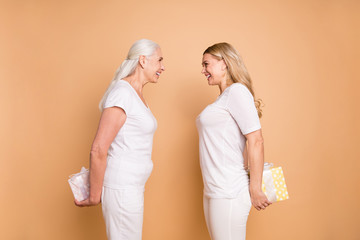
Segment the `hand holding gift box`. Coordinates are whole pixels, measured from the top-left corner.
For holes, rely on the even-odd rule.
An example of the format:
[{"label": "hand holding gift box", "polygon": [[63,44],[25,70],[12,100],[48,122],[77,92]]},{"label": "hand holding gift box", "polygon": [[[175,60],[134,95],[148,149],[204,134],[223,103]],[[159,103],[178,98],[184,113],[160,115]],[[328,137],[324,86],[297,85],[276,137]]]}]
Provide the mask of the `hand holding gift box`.
[{"label": "hand holding gift box", "polygon": [[265,163],[264,166],[263,176],[262,183],[262,190],[266,195],[271,202],[281,201],[284,200],[289,199],[287,188],[284,177],[283,171],[281,167],[274,167],[273,169],[273,164],[271,163]]},{"label": "hand holding gift box", "polygon": [[83,167],[82,167],[80,172],[76,174],[74,174],[69,177],[70,178],[68,181],[69,183],[75,199],[78,201],[82,201],[88,198],[89,196],[89,170]]},{"label": "hand holding gift box", "polygon": [[[289,195],[287,189],[282,168],[281,167],[277,167],[273,168],[273,164],[271,163],[264,163],[263,175],[262,182],[262,190],[265,194],[270,202],[275,202],[284,200],[289,199]],[[250,173],[249,169],[248,172]]]}]

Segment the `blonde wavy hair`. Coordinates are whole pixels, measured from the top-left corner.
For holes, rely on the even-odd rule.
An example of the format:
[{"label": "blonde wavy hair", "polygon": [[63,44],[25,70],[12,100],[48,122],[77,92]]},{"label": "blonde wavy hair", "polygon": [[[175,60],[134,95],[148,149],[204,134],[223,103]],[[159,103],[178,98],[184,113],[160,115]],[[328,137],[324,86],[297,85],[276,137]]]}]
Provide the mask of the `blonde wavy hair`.
[{"label": "blonde wavy hair", "polygon": [[213,55],[216,59],[220,60],[224,60],[227,67],[227,80],[231,80],[234,83],[240,83],[246,86],[254,98],[254,102],[256,107],[259,118],[263,117],[262,116],[262,109],[263,103],[261,99],[255,99],[255,95],[252,84],[252,81],[243,61],[239,53],[233,46],[225,42],[221,42],[223,43],[218,43],[211,46],[206,49],[203,54],[207,53]]}]

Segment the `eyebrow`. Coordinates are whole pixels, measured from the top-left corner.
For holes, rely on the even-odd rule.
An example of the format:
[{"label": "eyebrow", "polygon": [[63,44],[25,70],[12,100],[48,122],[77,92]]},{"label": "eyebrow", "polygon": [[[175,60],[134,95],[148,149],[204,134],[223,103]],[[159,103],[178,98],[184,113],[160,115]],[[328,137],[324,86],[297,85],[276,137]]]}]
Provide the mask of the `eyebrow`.
[{"label": "eyebrow", "polygon": [[163,59],[163,57],[161,57],[160,56],[159,61],[162,61]]}]

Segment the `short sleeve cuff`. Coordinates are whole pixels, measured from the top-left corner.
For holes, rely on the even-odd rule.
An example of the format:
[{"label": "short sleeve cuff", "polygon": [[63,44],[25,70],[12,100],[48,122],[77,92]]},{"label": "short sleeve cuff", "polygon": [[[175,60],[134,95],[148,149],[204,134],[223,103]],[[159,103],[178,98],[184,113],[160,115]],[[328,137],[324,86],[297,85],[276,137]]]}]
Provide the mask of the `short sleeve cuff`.
[{"label": "short sleeve cuff", "polygon": [[258,125],[254,126],[250,128],[246,128],[245,130],[243,129],[241,130],[244,136],[245,135],[246,135],[250,133],[258,130],[261,129],[261,125]]},{"label": "short sleeve cuff", "polygon": [[129,87],[124,84],[120,82],[111,90],[106,99],[104,103],[103,108],[118,107],[122,109],[127,113],[131,108],[130,103],[131,105],[131,93]]},{"label": "short sleeve cuff", "polygon": [[127,107],[126,109],[125,105],[121,104],[111,103],[105,103],[103,109],[114,107],[118,107],[124,110],[125,113],[127,113]]}]

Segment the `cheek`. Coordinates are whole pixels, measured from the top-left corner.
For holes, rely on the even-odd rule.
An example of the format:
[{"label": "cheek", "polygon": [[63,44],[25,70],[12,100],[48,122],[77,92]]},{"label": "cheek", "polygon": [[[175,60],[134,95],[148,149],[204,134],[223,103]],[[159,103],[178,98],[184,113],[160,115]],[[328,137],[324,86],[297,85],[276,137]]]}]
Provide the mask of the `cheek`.
[{"label": "cheek", "polygon": [[207,72],[211,74],[212,78],[213,77],[217,75],[216,69],[213,68],[215,67],[209,67],[207,70]]},{"label": "cheek", "polygon": [[214,75],[219,76],[223,76],[224,72],[222,70],[220,66],[217,66],[214,70],[213,68]]},{"label": "cheek", "polygon": [[206,66],[205,71],[211,74],[212,70],[211,72],[211,67],[207,67]]},{"label": "cheek", "polygon": [[156,65],[155,67],[153,63],[151,66],[150,65],[147,71],[148,74],[150,75],[154,75],[156,72]]},{"label": "cheek", "polygon": [[160,69],[160,65],[161,64],[157,63],[155,65],[154,63],[152,70],[153,68],[154,72],[158,71]]}]

